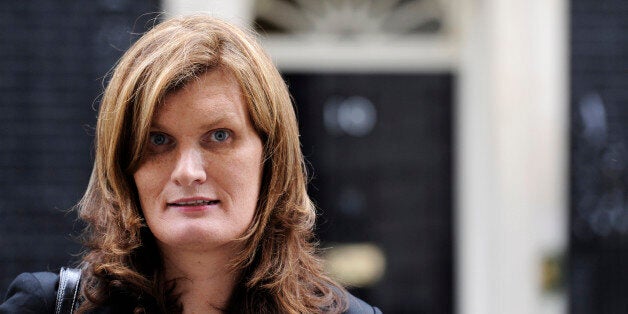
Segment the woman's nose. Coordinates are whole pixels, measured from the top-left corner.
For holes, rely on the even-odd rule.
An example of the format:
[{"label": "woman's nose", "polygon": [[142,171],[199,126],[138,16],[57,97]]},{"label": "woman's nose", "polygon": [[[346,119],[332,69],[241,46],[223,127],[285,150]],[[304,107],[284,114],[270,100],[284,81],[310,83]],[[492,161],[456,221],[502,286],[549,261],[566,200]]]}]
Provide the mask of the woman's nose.
[{"label": "woman's nose", "polygon": [[205,166],[202,152],[193,148],[189,148],[180,151],[175,167],[172,174],[173,179],[177,185],[186,186],[190,186],[196,184],[201,184],[205,182],[206,178]]}]

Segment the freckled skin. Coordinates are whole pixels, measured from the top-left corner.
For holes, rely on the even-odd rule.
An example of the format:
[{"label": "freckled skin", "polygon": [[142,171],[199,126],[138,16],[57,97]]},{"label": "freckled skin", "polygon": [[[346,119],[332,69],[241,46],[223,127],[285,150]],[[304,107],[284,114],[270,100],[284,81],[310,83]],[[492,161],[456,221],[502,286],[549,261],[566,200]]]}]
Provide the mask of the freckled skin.
[{"label": "freckled skin", "polygon": [[[190,82],[183,88],[167,96],[157,111],[151,125],[151,134],[142,163],[133,176],[139,193],[141,206],[147,223],[162,250],[212,251],[230,243],[244,232],[251,222],[257,203],[261,181],[263,149],[261,139],[252,127],[240,87],[232,74],[227,71],[216,70],[207,73]],[[178,200],[192,197],[200,197],[219,200],[218,204],[209,206],[198,211],[186,212],[170,204]]]}]

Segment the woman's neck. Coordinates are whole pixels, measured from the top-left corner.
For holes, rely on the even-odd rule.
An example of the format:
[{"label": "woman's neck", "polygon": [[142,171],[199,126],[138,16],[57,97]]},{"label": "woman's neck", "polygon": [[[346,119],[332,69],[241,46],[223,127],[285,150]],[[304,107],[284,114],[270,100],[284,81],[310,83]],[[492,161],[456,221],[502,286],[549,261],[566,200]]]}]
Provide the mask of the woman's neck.
[{"label": "woman's neck", "polygon": [[165,277],[167,281],[176,279],[176,288],[174,293],[180,295],[179,300],[183,306],[183,313],[221,313],[227,306],[230,297],[236,284],[238,274],[229,266],[234,253],[232,249],[226,249],[221,251],[197,252],[162,249],[164,263]]}]

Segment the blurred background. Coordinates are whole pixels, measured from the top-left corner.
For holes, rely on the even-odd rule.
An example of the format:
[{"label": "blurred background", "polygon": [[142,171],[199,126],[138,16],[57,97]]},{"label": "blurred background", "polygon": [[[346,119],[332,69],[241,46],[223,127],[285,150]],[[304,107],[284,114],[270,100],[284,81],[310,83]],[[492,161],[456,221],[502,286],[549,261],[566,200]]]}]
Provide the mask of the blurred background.
[{"label": "blurred background", "polygon": [[312,177],[309,190],[320,210],[318,229],[329,271],[357,295],[388,313],[628,313],[628,190],[628,45],[628,3],[622,0],[236,0],[133,0],[59,0],[0,1],[0,290],[22,271],[54,270],[73,261],[81,248],[74,238],[81,226],[68,210],[81,198],[91,170],[93,129],[104,76],[138,36],[163,17],[203,11],[255,30],[286,80],[297,104],[303,147]]}]

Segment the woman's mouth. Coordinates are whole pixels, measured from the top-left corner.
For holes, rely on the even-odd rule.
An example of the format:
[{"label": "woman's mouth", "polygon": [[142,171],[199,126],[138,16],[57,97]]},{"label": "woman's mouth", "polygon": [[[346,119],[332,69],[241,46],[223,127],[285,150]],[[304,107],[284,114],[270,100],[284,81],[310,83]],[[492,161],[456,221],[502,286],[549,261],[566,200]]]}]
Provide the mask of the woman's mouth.
[{"label": "woman's mouth", "polygon": [[179,211],[187,213],[202,212],[209,210],[216,205],[220,203],[220,201],[215,199],[199,198],[189,198],[187,199],[180,199],[173,202],[167,203],[168,207],[177,209]]},{"label": "woman's mouth", "polygon": [[195,206],[210,205],[214,205],[220,202],[217,200],[196,200],[194,201],[176,202],[167,204],[170,206]]}]

